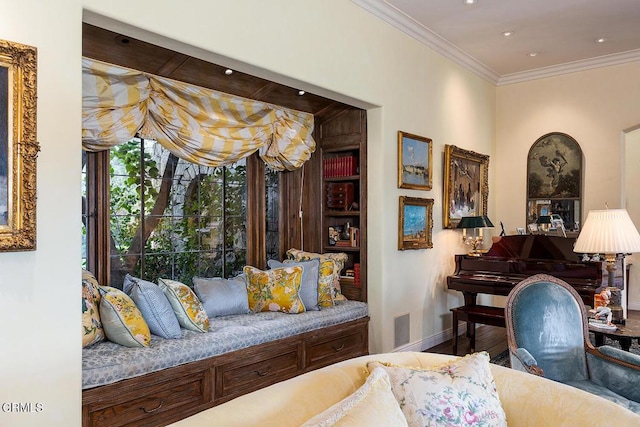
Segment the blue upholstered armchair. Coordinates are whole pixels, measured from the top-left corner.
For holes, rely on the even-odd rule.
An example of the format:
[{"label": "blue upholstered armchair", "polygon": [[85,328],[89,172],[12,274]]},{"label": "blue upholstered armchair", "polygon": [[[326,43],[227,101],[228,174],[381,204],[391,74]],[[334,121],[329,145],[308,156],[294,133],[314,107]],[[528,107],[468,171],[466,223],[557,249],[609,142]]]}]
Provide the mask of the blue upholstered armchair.
[{"label": "blue upholstered armchair", "polygon": [[538,375],[579,388],[620,404],[636,413],[640,414],[640,356],[610,346],[594,347],[589,340],[586,309],[578,293],[569,285],[563,281],[551,276],[540,274],[521,281],[509,294],[505,311],[511,368]]}]

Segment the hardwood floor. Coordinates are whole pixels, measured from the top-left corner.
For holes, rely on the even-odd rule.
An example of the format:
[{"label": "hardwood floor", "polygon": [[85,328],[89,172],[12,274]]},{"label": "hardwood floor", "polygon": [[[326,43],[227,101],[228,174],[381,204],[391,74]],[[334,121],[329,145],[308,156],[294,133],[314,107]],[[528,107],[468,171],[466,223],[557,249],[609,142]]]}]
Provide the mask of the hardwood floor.
[{"label": "hardwood floor", "polygon": [[[492,359],[507,349],[507,340],[505,328],[486,325],[476,325],[476,351],[487,351]],[[452,349],[452,339],[424,351],[429,352],[443,354],[453,354]],[[463,333],[458,339],[458,355],[461,356],[470,353],[470,342]],[[636,319],[640,319],[640,311],[634,311],[630,310],[628,313],[628,318]],[[460,330],[466,330],[464,323],[461,323]]]}]

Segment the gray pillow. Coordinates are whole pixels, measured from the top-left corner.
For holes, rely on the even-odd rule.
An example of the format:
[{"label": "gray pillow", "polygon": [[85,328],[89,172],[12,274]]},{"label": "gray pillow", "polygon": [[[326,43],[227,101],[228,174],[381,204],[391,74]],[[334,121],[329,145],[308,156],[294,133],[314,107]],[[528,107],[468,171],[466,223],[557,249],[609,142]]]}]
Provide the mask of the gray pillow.
[{"label": "gray pillow", "polygon": [[140,311],[148,326],[151,333],[166,339],[174,339],[181,338],[182,333],[176,316],[167,298],[161,289],[154,283],[133,277],[127,274],[123,283],[123,289],[132,299]]},{"label": "gray pillow", "polygon": [[283,263],[276,260],[268,260],[267,263],[270,269],[291,266],[295,266],[299,265],[303,267],[303,272],[301,280],[301,284],[299,293],[307,311],[312,311],[319,310],[318,303],[318,290],[319,268],[320,263],[319,259],[314,259],[307,261],[297,261],[285,260]]},{"label": "gray pillow", "polygon": [[224,279],[219,277],[207,278],[194,277],[193,280],[195,293],[200,300],[207,314],[210,318],[220,316],[249,313],[248,297],[246,285],[244,281],[237,278]]}]

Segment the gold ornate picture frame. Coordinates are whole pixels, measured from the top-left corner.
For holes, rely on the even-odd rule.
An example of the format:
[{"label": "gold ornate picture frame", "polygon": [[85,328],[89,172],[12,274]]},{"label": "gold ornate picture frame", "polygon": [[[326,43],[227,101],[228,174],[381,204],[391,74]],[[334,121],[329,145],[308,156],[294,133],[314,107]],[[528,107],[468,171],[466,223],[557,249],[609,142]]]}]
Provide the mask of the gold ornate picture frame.
[{"label": "gold ornate picture frame", "polygon": [[36,250],[36,160],[39,149],[39,145],[36,139],[37,86],[37,53],[36,48],[0,39],[0,251]]},{"label": "gold ornate picture frame", "polygon": [[433,247],[432,237],[433,221],[433,199],[418,198],[402,196],[399,197],[399,213],[398,250],[417,249],[425,249]]},{"label": "gold ornate picture frame", "polygon": [[421,190],[432,190],[432,139],[400,131],[398,131],[398,188],[414,189]]},{"label": "gold ornate picture frame", "polygon": [[467,150],[451,145],[445,145],[444,168],[443,228],[456,228],[462,216],[479,216],[487,214],[489,186],[488,181],[489,156]]}]

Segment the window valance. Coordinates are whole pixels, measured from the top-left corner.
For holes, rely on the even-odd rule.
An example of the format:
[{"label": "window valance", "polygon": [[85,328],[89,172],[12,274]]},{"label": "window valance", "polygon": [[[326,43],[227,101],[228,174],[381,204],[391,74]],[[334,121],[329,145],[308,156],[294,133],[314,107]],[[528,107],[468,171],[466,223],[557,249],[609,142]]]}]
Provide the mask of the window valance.
[{"label": "window valance", "polygon": [[301,167],[315,150],[315,142],[312,136],[314,121],[312,114],[293,110],[220,92],[90,59],[83,57],[83,123],[82,142],[85,149],[91,151],[105,150],[131,139],[137,134],[156,140],[164,147],[177,156],[191,162],[214,167],[233,163],[258,151],[260,156],[270,168],[277,170],[291,170]]}]

